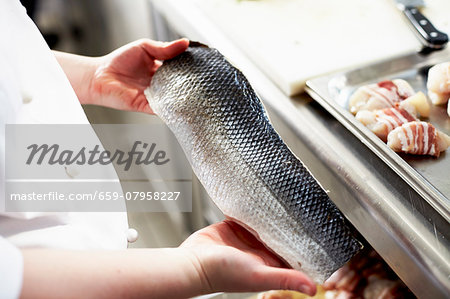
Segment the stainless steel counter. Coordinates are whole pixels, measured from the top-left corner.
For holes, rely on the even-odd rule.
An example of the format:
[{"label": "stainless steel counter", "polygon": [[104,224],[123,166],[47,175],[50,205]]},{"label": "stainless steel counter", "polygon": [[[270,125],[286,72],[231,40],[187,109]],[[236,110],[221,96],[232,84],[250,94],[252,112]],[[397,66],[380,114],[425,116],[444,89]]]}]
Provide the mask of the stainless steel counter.
[{"label": "stainless steel counter", "polygon": [[186,3],[182,5],[173,5],[172,1],[153,1],[155,7],[160,14],[157,18],[158,39],[174,38],[174,33],[195,40],[199,40],[219,49],[224,55],[244,73],[260,96],[268,111],[274,126],[295,154],[300,158],[329,193],[330,197],[364,237],[419,298],[448,298],[450,291],[450,227],[448,222],[427,203],[382,161],[325,110],[308,96],[287,97],[244,55],[239,50],[239,45],[233,44],[232,40],[223,35],[208,18]]}]

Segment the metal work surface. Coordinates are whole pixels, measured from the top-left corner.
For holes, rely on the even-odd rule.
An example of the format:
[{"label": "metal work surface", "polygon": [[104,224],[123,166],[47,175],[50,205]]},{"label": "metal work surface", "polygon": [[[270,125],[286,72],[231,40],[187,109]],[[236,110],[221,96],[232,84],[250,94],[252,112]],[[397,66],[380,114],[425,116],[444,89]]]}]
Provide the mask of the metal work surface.
[{"label": "metal work surface", "polygon": [[[187,3],[174,5],[172,1],[153,1],[155,6],[175,32],[194,40],[199,40],[219,49],[223,54],[245,74],[264,102],[274,126],[295,154],[300,158],[329,193],[330,197],[358,230],[417,296],[423,298],[446,298],[450,292],[449,276],[450,272],[450,230],[448,222],[396,173],[365,145],[316,102],[306,95],[290,98],[283,93],[239,50],[239,46],[222,34],[209,19]],[[158,36],[161,40],[166,37]]]},{"label": "metal work surface", "polygon": [[[395,153],[373,133],[356,119],[349,111],[349,99],[351,95],[358,87],[373,83],[377,83],[384,80],[403,79],[410,83],[414,90],[427,93],[426,85],[428,70],[434,64],[450,60],[450,53],[449,49],[427,56],[423,56],[415,53],[371,65],[310,80],[307,83],[307,90],[316,100],[364,143],[403,178],[431,205],[448,221],[450,221],[450,178],[444,174],[450,167],[450,154],[444,152],[438,159],[428,156],[400,155]],[[450,119],[444,105],[435,106],[431,105],[430,117],[424,121],[432,123],[438,130],[450,135]]]}]

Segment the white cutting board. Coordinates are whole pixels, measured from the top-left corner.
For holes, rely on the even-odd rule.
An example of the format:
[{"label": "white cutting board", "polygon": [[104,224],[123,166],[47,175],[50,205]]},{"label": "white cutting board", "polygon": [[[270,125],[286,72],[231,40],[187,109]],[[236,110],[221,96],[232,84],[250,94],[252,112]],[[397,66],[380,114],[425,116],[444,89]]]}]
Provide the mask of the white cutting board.
[{"label": "white cutting board", "polygon": [[[306,80],[345,68],[357,66],[411,52],[419,49],[420,44],[392,0],[235,0],[184,0],[190,2],[208,18],[263,71],[289,96],[302,91]],[[422,12],[441,30],[450,33],[450,0],[426,0],[427,6]]]}]

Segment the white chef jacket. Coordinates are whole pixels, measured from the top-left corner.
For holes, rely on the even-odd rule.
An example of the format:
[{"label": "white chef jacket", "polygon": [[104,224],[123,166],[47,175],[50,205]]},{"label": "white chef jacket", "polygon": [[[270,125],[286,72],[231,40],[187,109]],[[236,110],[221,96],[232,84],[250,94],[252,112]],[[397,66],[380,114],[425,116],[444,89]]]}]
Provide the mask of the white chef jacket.
[{"label": "white chef jacket", "polygon": [[68,249],[125,249],[127,245],[126,235],[128,227],[126,212],[106,213],[95,212],[87,213],[74,212],[60,213],[4,213],[5,179],[5,124],[21,123],[26,124],[87,124],[88,120],[67,78],[36,27],[26,14],[25,8],[16,0],[0,0],[0,157],[0,298],[17,298],[20,294],[23,271],[22,256],[18,248],[45,247]]}]

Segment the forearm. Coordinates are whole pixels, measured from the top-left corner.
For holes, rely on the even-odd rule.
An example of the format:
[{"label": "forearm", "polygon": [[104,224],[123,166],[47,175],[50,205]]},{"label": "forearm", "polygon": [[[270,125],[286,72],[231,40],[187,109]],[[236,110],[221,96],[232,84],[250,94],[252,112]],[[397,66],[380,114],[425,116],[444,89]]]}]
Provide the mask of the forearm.
[{"label": "forearm", "polygon": [[159,298],[178,298],[191,297],[205,292],[204,282],[197,268],[196,262],[188,253],[179,248],[171,249],[131,249],[119,251],[72,251],[41,249],[31,249],[23,250],[24,262],[24,279],[21,298],[60,298],[64,297],[85,298],[101,298],[134,297]]},{"label": "forearm", "polygon": [[68,78],[78,98],[82,104],[93,104],[94,99],[91,90],[91,85],[94,74],[100,63],[101,57],[90,57],[71,54],[57,51],[53,51],[54,55],[61,66],[64,72]]}]

